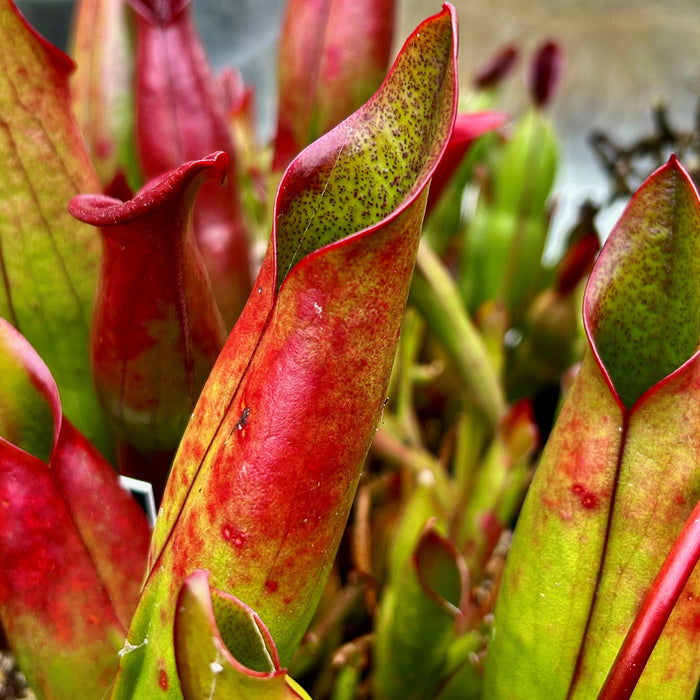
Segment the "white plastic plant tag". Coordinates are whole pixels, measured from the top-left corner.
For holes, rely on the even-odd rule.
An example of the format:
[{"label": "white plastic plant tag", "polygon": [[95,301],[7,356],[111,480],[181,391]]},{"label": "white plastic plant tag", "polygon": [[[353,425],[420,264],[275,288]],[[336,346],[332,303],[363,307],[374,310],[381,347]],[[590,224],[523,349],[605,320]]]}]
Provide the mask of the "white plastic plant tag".
[{"label": "white plastic plant tag", "polygon": [[156,509],[153,488],[150,482],[124,476],[119,476],[120,485],[126,490],[132,493],[145,512],[152,529],[155,525],[156,517]]}]

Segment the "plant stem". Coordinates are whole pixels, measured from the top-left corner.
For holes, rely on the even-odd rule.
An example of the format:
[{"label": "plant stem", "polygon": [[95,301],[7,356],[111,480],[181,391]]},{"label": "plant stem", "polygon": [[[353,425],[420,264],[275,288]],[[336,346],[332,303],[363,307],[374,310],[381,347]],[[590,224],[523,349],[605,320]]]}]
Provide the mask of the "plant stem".
[{"label": "plant stem", "polygon": [[503,390],[483,341],[470,318],[462,301],[456,285],[442,262],[425,241],[421,239],[417,259],[417,267],[411,288],[410,300],[424,316],[431,330],[447,350],[455,364],[455,371],[466,389],[483,412],[489,424],[495,428],[505,409]]},{"label": "plant stem", "polygon": [[598,697],[598,700],[626,700],[630,698],[669,617],[689,577],[700,558],[700,501],[690,515],[664,563],[625,639]]}]

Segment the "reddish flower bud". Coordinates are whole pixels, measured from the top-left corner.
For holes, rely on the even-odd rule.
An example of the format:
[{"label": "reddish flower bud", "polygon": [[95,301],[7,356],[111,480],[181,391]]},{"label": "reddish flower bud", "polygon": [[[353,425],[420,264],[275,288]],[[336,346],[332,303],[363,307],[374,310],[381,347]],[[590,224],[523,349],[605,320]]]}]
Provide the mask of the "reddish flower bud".
[{"label": "reddish flower bud", "polygon": [[481,89],[486,89],[494,87],[503,81],[513,71],[518,59],[518,50],[513,46],[507,46],[489,60],[478,70],[473,82],[475,87]]},{"label": "reddish flower bud", "polygon": [[536,106],[544,108],[551,102],[559,84],[562,68],[563,56],[561,48],[556,42],[549,41],[540,46],[533,59],[531,67],[529,86],[531,97]]}]

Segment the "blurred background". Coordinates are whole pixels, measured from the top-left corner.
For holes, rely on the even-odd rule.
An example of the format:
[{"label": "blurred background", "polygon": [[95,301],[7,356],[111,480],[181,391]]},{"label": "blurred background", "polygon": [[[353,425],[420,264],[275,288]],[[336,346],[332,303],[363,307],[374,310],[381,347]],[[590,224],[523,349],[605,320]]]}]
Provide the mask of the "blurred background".
[{"label": "blurred background", "polygon": [[[655,132],[653,106],[664,103],[670,126],[680,131],[692,131],[696,126],[700,73],[700,3],[692,0],[454,0],[460,20],[460,74],[462,90],[466,91],[476,70],[505,45],[513,44],[522,51],[517,78],[509,80],[503,94],[503,108],[517,115],[528,96],[522,87],[532,50],[548,38],[561,44],[565,57],[563,80],[551,112],[563,143],[555,191],[557,206],[554,223],[554,234],[572,224],[580,203],[589,198],[600,204],[610,187],[590,144],[591,133],[598,129],[623,148]],[[248,82],[256,86],[259,121],[264,138],[272,136],[276,106],[276,48],[285,0],[193,0],[195,16],[215,69],[234,64]],[[73,3],[69,0],[19,0],[19,4],[27,19],[43,34],[62,48],[66,46]],[[397,48],[421,20],[439,10],[440,3],[423,0],[398,0]],[[624,200],[602,210],[598,217],[598,228],[604,237],[619,215]]]}]

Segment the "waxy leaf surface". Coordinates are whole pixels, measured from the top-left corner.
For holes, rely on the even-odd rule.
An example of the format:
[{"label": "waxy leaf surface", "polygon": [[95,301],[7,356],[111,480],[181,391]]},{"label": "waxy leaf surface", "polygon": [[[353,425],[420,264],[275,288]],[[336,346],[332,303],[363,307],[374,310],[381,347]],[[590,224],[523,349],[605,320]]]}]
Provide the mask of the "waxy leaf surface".
[{"label": "waxy leaf surface", "polygon": [[101,244],[90,228],[74,220],[66,210],[71,197],[81,191],[96,191],[99,185],[71,111],[67,81],[72,65],[70,59],[37,35],[26,23],[10,0],[1,0],[0,7],[0,109],[3,118],[0,133],[0,159],[3,175],[0,185],[0,315],[17,327],[48,365],[60,388],[65,412],[92,441],[105,451],[109,443],[107,425],[91,383],[88,348],[89,329]]},{"label": "waxy leaf surface", "polygon": [[61,409],[55,382],[47,367],[18,332],[14,331],[6,320],[0,318],[0,394],[2,398],[0,405],[0,436],[17,447],[44,461],[48,461],[55,447],[55,420]]},{"label": "waxy leaf surface", "polygon": [[282,170],[305,147],[340,122],[371,97],[384,78],[390,59],[394,27],[395,0],[292,0],[288,3],[281,34],[279,57],[279,98],[278,121],[273,167]]},{"label": "waxy leaf surface", "polygon": [[241,211],[238,188],[235,151],[222,99],[193,20],[189,1],[175,0],[134,0],[130,2],[137,12],[137,48],[136,81],[137,145],[142,168],[146,177],[150,179],[179,167],[183,163],[220,149],[229,155],[229,167],[225,187],[210,182],[203,185],[194,212],[194,226],[198,245],[211,279],[215,295],[226,324],[230,328],[238,317],[250,290],[251,278],[249,267],[247,234]]},{"label": "waxy leaf surface", "polygon": [[133,74],[134,70],[132,27],[130,21],[130,10],[123,0],[80,0],[76,5],[71,42],[71,54],[76,63],[76,69],[71,78],[70,85],[73,108],[101,183],[106,187],[120,174],[127,175],[132,187],[137,188],[141,178],[136,159],[134,128]]},{"label": "waxy leaf surface", "polygon": [[[157,492],[162,493],[170,463],[201,390],[225,340],[225,329],[192,230],[192,209],[198,190],[207,179],[222,180],[228,171],[229,159],[220,151],[204,159],[192,161],[150,183],[127,203],[104,195],[79,195],[70,202],[70,212],[80,220],[99,227],[105,244],[92,324],[91,353],[93,375],[99,396],[115,428],[120,445],[120,466],[125,474],[153,482]],[[149,473],[159,452],[165,452],[163,473]],[[141,456],[132,463],[124,455],[132,452]]]},{"label": "waxy leaf surface", "polygon": [[[0,363],[4,370],[0,388],[0,406],[21,404],[28,409],[15,415],[13,426],[0,419],[0,621],[31,687],[44,698],[101,697],[111,682],[117,666],[117,655],[138,599],[145,570],[150,531],[144,514],[130,495],[122,489],[112,468],[61,414],[57,388],[47,369],[30,345],[11,325],[0,318]],[[25,450],[38,445],[35,435],[44,431],[37,456]],[[46,440],[50,442],[48,455],[42,457]]]},{"label": "waxy leaf surface", "polygon": [[177,595],[186,577],[197,567],[211,570],[212,586],[236,596],[260,615],[275,641],[283,665],[289,661],[306,628],[320,597],[347,519],[361,467],[382,410],[414,263],[429,181],[449,139],[456,108],[456,44],[454,10],[447,4],[441,13],[425,21],[408,40],[382,87],[365,106],[299,155],[286,172],[277,194],[272,242],[248,302],[203,391],[176,458],[152,541],[150,576],[128,637],[133,651],[123,657],[113,698],[149,697],[155,686],[167,691],[167,697],[180,697],[172,647],[173,622],[166,603]]},{"label": "waxy leaf surface", "polygon": [[[517,526],[496,611],[486,670],[485,691],[488,698],[588,698],[597,696],[625,636],[682,526],[700,497],[700,359],[696,350],[700,333],[700,206],[693,183],[674,157],[642,185],[608,239],[589,280],[584,302],[584,316],[589,348],[545,450]],[[692,697],[697,681],[700,602],[700,575],[696,572],[689,580],[632,697],[657,699],[662,686],[666,697]]]},{"label": "waxy leaf surface", "polygon": [[599,695],[599,700],[627,700],[631,695],[655,647],[669,617],[690,576],[700,560],[700,501],[694,508],[675,542],[660,571],[649,590],[641,607],[609,672],[604,686]]},{"label": "waxy leaf surface", "polygon": [[416,544],[412,555],[395,575],[391,584],[385,590],[381,603],[376,632],[374,681],[375,697],[379,700],[406,700],[433,697],[446,662],[446,652],[468,598],[469,585],[467,569],[463,559],[451,542],[437,531],[435,522],[431,519],[425,526]]}]

